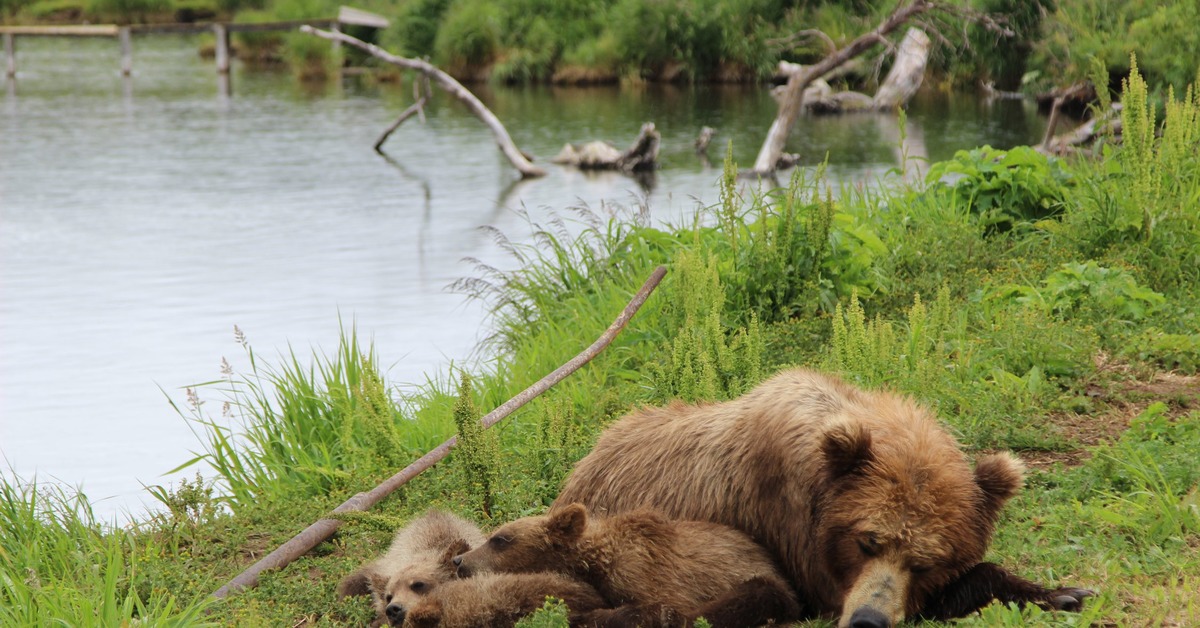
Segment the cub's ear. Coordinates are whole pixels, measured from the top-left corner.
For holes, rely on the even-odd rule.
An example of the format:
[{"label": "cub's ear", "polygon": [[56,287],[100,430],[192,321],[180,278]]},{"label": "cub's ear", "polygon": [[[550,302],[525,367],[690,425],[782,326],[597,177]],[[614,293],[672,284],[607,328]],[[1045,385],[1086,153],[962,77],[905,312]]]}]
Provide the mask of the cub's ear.
[{"label": "cub's ear", "polygon": [[1009,453],[1001,453],[985,456],[977,460],[974,473],[976,482],[982,490],[984,497],[983,509],[986,516],[994,519],[1003,505],[1018,492],[1023,483],[1025,466],[1022,462]]},{"label": "cub's ear", "polygon": [[374,572],[370,566],[365,566],[347,576],[340,581],[337,587],[337,594],[339,599],[350,596],[371,595],[371,587],[370,582],[371,576]]},{"label": "cub's ear", "polygon": [[372,570],[368,575],[369,587],[372,594],[382,599],[386,594],[388,582],[388,577],[378,571]]},{"label": "cub's ear", "polygon": [[450,543],[443,553],[441,560],[440,567],[452,576],[457,574],[457,567],[452,561],[452,559],[471,550],[469,543],[464,539],[460,538]]},{"label": "cub's ear", "polygon": [[825,431],[821,447],[825,458],[829,477],[835,479],[856,472],[873,459],[871,448],[872,441],[870,433],[864,425],[851,422],[832,425]]},{"label": "cub's ear", "polygon": [[585,507],[580,503],[573,503],[549,514],[548,525],[549,529],[554,536],[561,539],[573,539],[581,535],[587,526],[588,515]]}]

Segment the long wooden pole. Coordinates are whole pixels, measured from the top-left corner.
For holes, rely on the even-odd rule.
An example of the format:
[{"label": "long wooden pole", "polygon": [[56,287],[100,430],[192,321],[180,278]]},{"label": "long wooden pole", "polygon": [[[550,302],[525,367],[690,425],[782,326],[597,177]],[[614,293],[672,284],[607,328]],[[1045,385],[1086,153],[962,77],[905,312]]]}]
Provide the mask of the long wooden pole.
[{"label": "long wooden pole", "polygon": [[546,171],[534,165],[516,145],[501,122],[473,93],[452,77],[426,61],[397,56],[387,52],[377,46],[340,32],[321,30],[306,25],[300,27],[300,31],[330,40],[340,41],[358,48],[388,63],[420,72],[434,81],[443,89],[464,103],[471,112],[488,126],[503,153],[524,178],[544,176]]},{"label": "long wooden pole", "polygon": [[[666,266],[658,266],[616,319],[594,343],[570,360],[479,420],[485,429],[497,423],[583,366],[607,347],[644,303],[666,274]],[[324,518],[314,523],[213,593],[213,597],[224,598],[232,592],[257,585],[260,573],[266,570],[285,566],[331,536],[342,523],[340,519]],[[447,456],[457,440],[453,436],[367,493],[357,494],[333,510],[334,514],[367,510],[414,477]]]}]

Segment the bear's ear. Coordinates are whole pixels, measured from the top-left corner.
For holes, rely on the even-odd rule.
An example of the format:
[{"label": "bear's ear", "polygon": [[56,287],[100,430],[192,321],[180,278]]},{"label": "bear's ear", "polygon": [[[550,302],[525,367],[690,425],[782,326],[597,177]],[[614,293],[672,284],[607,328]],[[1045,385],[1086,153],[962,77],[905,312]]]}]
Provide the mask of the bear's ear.
[{"label": "bear's ear", "polygon": [[388,577],[373,569],[367,575],[369,589],[372,594],[380,598],[386,596],[388,581]]},{"label": "bear's ear", "polygon": [[450,543],[444,551],[441,559],[440,568],[448,572],[452,576],[457,575],[457,567],[452,561],[452,559],[471,550],[469,543],[464,539],[459,538]]},{"label": "bear's ear", "polygon": [[871,441],[870,432],[861,424],[848,422],[834,425],[825,431],[822,444],[822,451],[825,457],[828,473],[831,478],[837,478],[855,472],[872,460]]},{"label": "bear's ear", "polygon": [[337,588],[337,594],[339,599],[350,596],[370,595],[371,591],[370,578],[374,572],[370,566],[365,566],[347,576],[340,581]]},{"label": "bear's ear", "polygon": [[984,514],[993,520],[1005,502],[1015,495],[1023,484],[1024,464],[1009,453],[987,455],[977,460],[974,474],[976,482],[984,494]]},{"label": "bear's ear", "polygon": [[587,525],[587,510],[581,503],[573,503],[550,513],[548,521],[549,530],[558,539],[568,540],[576,538],[582,534]]}]

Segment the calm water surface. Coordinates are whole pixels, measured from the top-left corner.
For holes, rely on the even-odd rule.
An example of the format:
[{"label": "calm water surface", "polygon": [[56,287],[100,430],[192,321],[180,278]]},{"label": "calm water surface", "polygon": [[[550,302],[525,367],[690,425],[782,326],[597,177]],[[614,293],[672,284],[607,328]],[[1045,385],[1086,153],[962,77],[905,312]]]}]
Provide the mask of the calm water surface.
[{"label": "calm water surface", "polygon": [[[444,287],[472,271],[465,255],[501,266],[511,263],[477,228],[489,224],[520,241],[530,230],[516,210],[524,207],[535,221],[564,206],[646,205],[656,220],[678,222],[715,199],[718,171],[698,161],[690,145],[704,124],[719,129],[711,154],[718,159],[731,138],[738,163],[751,164],[774,114],[775,104],[761,87],[538,88],[477,90],[523,148],[546,161],[565,143],[605,138],[627,146],[643,121],[654,121],[663,135],[663,166],[648,189],[621,175],[587,175],[553,166],[545,179],[519,183],[483,125],[439,93],[424,125],[412,119],[385,145],[390,161],[370,150],[377,135],[410,101],[409,89],[350,81],[313,88],[300,86],[288,75],[235,68],[231,95],[221,95],[212,63],[199,58],[192,38],[136,38],[133,78],[120,78],[117,44],[110,40],[18,39],[19,78],[8,82],[0,112],[0,454],[5,473],[81,486],[105,518],[144,511],[148,499],[140,486],[173,481],[162,474],[190,457],[198,443],[166,399],[184,402],[183,386],[217,378],[222,357],[242,372],[249,367],[232,329],[239,325],[260,357],[335,349],[341,320],[373,340],[389,381],[404,387],[470,358],[486,324],[481,308]],[[956,150],[986,143],[1004,147],[1037,141],[1045,124],[1029,106],[1005,101],[988,106],[967,95],[929,94],[919,96],[908,115],[909,155],[943,160]],[[788,147],[814,165],[828,155],[830,176],[838,180],[873,181],[895,166],[900,130],[891,116],[803,119]]]}]

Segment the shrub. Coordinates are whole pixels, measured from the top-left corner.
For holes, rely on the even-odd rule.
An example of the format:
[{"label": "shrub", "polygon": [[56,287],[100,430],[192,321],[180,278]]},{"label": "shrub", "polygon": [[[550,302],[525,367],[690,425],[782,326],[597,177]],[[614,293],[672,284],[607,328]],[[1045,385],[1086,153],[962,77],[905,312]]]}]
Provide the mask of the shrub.
[{"label": "shrub", "polygon": [[931,184],[940,183],[965,200],[968,208],[991,231],[1008,231],[1018,222],[1042,220],[1062,212],[1065,190],[1072,180],[1058,161],[1049,158],[1028,147],[1018,147],[1004,151],[985,146],[971,151],[958,151],[953,159],[937,163],[930,167],[926,182]]},{"label": "shrub", "polygon": [[460,70],[470,66],[484,65],[494,60],[500,48],[502,29],[502,20],[499,8],[494,4],[477,0],[466,0],[450,4],[434,42],[434,56],[439,63],[453,69]]}]

